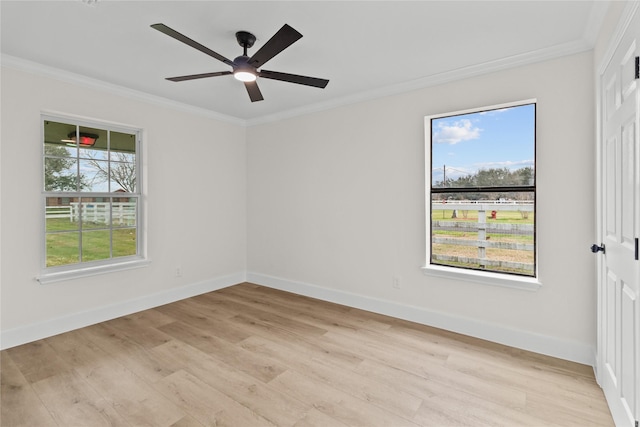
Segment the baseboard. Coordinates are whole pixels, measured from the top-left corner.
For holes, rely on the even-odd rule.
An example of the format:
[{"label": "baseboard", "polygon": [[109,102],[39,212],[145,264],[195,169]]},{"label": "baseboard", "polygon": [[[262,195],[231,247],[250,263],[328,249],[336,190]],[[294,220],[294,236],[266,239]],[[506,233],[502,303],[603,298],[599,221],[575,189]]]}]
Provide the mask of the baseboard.
[{"label": "baseboard", "polygon": [[256,273],[248,272],[246,279],[249,282],[272,288],[369,311],[430,326],[542,354],[595,367],[594,350],[593,346],[556,337],[505,327],[501,325],[453,315],[418,307],[347,292],[326,288],[319,286]]},{"label": "baseboard", "polygon": [[2,350],[62,333],[112,319],[198,295],[231,286],[246,281],[246,274],[242,272],[226,276],[214,278],[185,286],[164,291],[138,298],[60,317],[0,332],[0,346]]}]

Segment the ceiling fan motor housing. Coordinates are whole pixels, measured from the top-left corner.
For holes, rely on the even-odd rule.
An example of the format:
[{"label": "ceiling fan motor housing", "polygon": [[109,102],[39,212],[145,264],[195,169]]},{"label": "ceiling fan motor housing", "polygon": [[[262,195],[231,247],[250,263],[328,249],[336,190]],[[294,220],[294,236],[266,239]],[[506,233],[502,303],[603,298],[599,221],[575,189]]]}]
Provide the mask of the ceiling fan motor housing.
[{"label": "ceiling fan motor housing", "polygon": [[233,60],[234,66],[234,70],[238,68],[253,69],[255,70],[255,66],[254,68],[253,66],[248,64],[248,63],[251,58],[245,55],[242,55],[237,57]]}]

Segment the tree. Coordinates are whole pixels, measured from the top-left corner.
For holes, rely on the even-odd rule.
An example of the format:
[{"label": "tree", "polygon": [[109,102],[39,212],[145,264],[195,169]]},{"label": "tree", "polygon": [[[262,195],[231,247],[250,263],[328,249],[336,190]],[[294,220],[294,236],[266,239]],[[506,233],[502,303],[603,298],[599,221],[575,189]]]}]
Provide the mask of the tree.
[{"label": "tree", "polygon": [[[135,192],[136,182],[136,176],[135,163],[131,161],[131,154],[113,151],[111,153],[110,172],[107,162],[91,159],[89,163],[96,171],[94,179],[100,182],[106,182],[110,180],[116,183],[126,192]],[[112,188],[112,191],[117,190]]]},{"label": "tree", "polygon": [[[532,167],[525,167],[513,171],[507,168],[500,168],[480,169],[475,173],[462,176],[455,179],[447,179],[446,184],[442,181],[437,181],[433,187],[445,187],[453,189],[458,188],[462,189],[469,188],[484,187],[488,189],[492,187],[500,187],[527,186],[532,184],[533,176],[534,172]],[[462,192],[458,193],[447,193],[447,199],[458,200],[474,200],[495,199],[505,197],[517,200],[531,200],[531,192],[479,193]],[[436,197],[442,197],[440,194]]]},{"label": "tree", "polygon": [[519,172],[521,180],[520,184],[523,185],[532,185],[532,182],[534,178],[533,173],[533,168],[531,167],[525,167],[520,169],[516,172]]},{"label": "tree", "polygon": [[45,160],[44,181],[45,191],[76,191],[87,187],[84,175],[78,175],[77,171],[70,170],[75,164],[76,160],[69,157],[69,151],[63,146],[45,144]]}]

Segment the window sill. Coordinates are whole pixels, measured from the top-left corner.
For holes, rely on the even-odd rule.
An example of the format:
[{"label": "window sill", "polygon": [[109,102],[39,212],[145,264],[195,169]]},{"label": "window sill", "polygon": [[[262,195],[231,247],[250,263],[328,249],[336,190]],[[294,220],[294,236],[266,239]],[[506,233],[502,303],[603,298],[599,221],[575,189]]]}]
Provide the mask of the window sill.
[{"label": "window sill", "polygon": [[424,275],[432,276],[450,279],[466,281],[488,285],[505,287],[531,291],[537,291],[542,285],[537,278],[531,278],[527,277],[471,270],[467,270],[461,271],[460,269],[443,266],[430,265],[422,267]]},{"label": "window sill", "polygon": [[137,259],[132,260],[93,266],[77,266],[73,269],[51,272],[44,272],[34,278],[41,284],[45,284],[93,276],[114,272],[146,267],[150,264],[150,260],[146,259]]}]

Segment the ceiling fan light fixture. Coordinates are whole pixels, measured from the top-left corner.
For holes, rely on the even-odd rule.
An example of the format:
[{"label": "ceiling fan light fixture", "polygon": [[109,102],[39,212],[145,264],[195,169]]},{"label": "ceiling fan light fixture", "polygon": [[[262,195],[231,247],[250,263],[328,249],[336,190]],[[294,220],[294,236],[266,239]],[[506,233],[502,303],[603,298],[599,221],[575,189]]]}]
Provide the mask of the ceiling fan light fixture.
[{"label": "ceiling fan light fixture", "polygon": [[239,70],[234,72],[234,77],[238,80],[244,82],[252,82],[256,80],[257,78],[256,74],[253,73],[249,71]]}]

